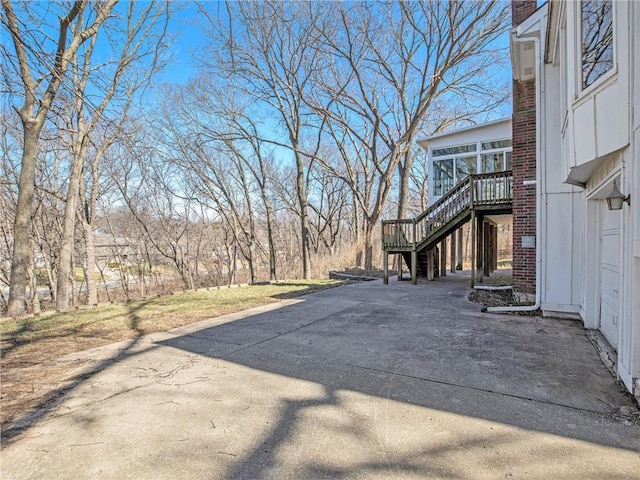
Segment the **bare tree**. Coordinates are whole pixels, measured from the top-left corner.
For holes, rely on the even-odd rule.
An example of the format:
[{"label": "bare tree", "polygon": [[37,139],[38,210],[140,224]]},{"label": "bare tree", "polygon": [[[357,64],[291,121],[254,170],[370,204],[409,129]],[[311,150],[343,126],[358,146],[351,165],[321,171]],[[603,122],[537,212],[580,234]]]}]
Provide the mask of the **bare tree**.
[{"label": "bare tree", "polygon": [[114,8],[118,0],[110,0],[94,3],[81,0],[74,1],[69,10],[60,14],[55,47],[49,42],[45,31],[33,27],[43,23],[43,19],[29,13],[34,11],[34,3],[21,5],[21,9],[17,13],[11,0],[2,0],[2,25],[9,31],[15,52],[15,57],[6,58],[19,73],[22,92],[22,105],[14,107],[21,120],[23,132],[23,152],[21,164],[18,199],[16,208],[11,273],[11,288],[7,315],[18,316],[25,312],[24,302],[31,256],[31,224],[35,179],[35,170],[40,143],[40,134],[70,63],[83,43],[95,36]]},{"label": "bare tree", "polygon": [[304,145],[304,134],[311,118],[305,108],[304,97],[308,92],[320,59],[319,52],[315,47],[311,27],[320,11],[329,6],[307,9],[304,4],[280,1],[227,3],[226,16],[212,14],[204,8],[200,9],[209,20],[208,29],[213,45],[212,51],[217,53],[210,62],[203,59],[203,64],[227,83],[253,97],[283,129],[284,136],[280,139],[269,137],[270,141],[291,151],[296,168],[296,194],[300,219],[300,233],[303,273],[304,278],[310,278],[311,272],[308,208],[305,173],[310,156]]},{"label": "bare tree", "polygon": [[[237,91],[231,93],[217,85],[215,79],[208,75],[201,75],[189,84],[178,102],[175,96],[168,104],[175,105],[170,116],[167,111],[158,122],[167,126],[172,135],[191,137],[176,150],[195,149],[193,155],[183,152],[191,171],[206,170],[214,167],[210,160],[195,151],[202,142],[215,143],[231,164],[221,163],[217,168],[221,168],[223,176],[234,175],[237,186],[245,193],[244,200],[247,204],[247,214],[250,218],[249,225],[253,231],[245,238],[252,244],[256,243],[254,210],[264,211],[264,220],[266,228],[269,263],[269,273],[271,281],[277,279],[276,250],[273,232],[274,226],[274,215],[271,203],[270,166],[273,162],[273,147],[268,140],[264,140],[260,131],[261,123],[254,118],[255,114],[250,107],[252,99]],[[182,117],[182,127],[177,128],[174,121],[161,119]],[[254,195],[256,189],[260,194]]]},{"label": "bare tree", "polygon": [[[146,4],[130,2],[117,20],[104,26],[112,40],[112,52],[116,59],[111,62],[98,62],[94,58],[97,36],[92,38],[87,47],[77,52],[73,60],[72,77],[72,100],[69,106],[71,114],[65,115],[63,129],[69,132],[70,138],[68,147],[73,157],[67,193],[63,232],[59,257],[56,307],[60,312],[69,309],[70,293],[71,266],[76,219],[78,192],[82,178],[82,173],[92,142],[92,137],[99,125],[104,132],[95,145],[91,164],[93,185],[92,195],[96,194],[98,186],[95,182],[99,162],[104,153],[116,140],[121,133],[136,93],[147,84],[152,75],[162,66],[159,56],[163,49],[169,15],[167,3],[150,2]],[[92,256],[92,235],[91,228],[95,220],[91,212],[95,209],[95,197],[89,196],[83,216],[88,257]],[[93,277],[95,262],[93,258],[87,258],[85,265],[89,304],[97,303],[97,294]],[[107,109],[115,103],[118,107],[115,113]]]},{"label": "bare tree", "polygon": [[428,159],[426,153],[422,149],[414,154],[415,156],[413,167],[410,172],[410,190],[414,192],[413,199],[413,203],[409,202],[408,210],[416,216],[428,207]]},{"label": "bare tree", "polygon": [[191,187],[200,201],[204,202],[216,211],[224,221],[227,226],[235,244],[246,261],[249,269],[250,282],[257,281],[257,256],[256,251],[257,245],[254,202],[250,184],[244,169],[243,161],[239,152],[220,144],[212,148],[207,148],[206,141],[198,140],[198,145],[193,154],[188,160],[192,177]]},{"label": "bare tree", "polygon": [[178,165],[158,160],[157,148],[144,138],[144,132],[140,132],[137,138],[131,138],[123,145],[124,157],[113,162],[108,169],[122,199],[138,225],[144,232],[146,241],[150,242],[156,252],[173,266],[179,275],[184,289],[195,289],[193,275],[194,259],[190,258],[189,232],[191,225],[189,216],[190,206],[174,193],[175,185],[171,184],[170,179],[178,177],[177,171]]},{"label": "bare tree", "polygon": [[11,220],[14,216],[17,194],[18,178],[16,174],[18,159],[11,153],[19,148],[20,138],[15,129],[10,127],[10,123],[6,119],[5,112],[2,112],[2,117],[0,121],[0,128],[2,133],[0,140],[1,155],[0,160],[0,209],[2,213],[0,220],[0,311],[5,311],[9,299],[5,295],[5,287],[9,287],[11,264],[10,260],[13,241],[13,224]]},{"label": "bare tree", "polygon": [[312,170],[309,175],[310,184],[309,188],[310,194],[309,204],[311,212],[310,221],[314,235],[312,236],[314,247],[317,254],[324,246],[324,253],[330,256],[335,255],[338,241],[344,226],[345,213],[348,208],[349,200],[348,186],[340,179],[326,170]]},{"label": "bare tree", "polygon": [[[477,115],[477,97],[490,92],[495,101],[481,104],[480,111],[484,112],[503,101],[507,96],[485,72],[496,58],[490,45],[506,27],[507,12],[505,4],[498,2],[435,2],[400,2],[388,5],[365,3],[336,6],[334,17],[327,17],[315,25],[321,49],[333,58],[318,79],[313,97],[305,97],[311,107],[331,125],[323,127],[336,144],[347,167],[347,182],[352,188],[359,185],[353,178],[360,172],[367,174],[364,192],[353,192],[365,214],[365,268],[371,268],[373,234],[393,185],[393,176],[400,171],[398,214],[404,216],[407,204],[409,176],[411,172],[416,135],[437,119],[428,116],[439,100],[456,103],[461,98],[471,107],[463,113]],[[431,125],[433,133],[459,118],[444,119],[438,114],[439,124]]]}]

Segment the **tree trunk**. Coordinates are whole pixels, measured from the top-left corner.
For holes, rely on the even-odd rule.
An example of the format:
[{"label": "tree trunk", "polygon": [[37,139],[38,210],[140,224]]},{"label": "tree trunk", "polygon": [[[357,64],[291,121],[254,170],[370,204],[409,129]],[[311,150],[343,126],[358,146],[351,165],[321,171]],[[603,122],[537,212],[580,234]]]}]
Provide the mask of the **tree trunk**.
[{"label": "tree trunk", "polygon": [[244,175],[242,176],[243,182],[243,187],[248,196],[246,197],[248,213],[249,227],[248,237],[245,231],[245,236],[248,240],[248,258],[250,278],[250,283],[254,283],[257,281],[256,264],[256,253],[255,255],[256,246],[255,223],[253,211],[253,204],[250,196],[248,190]]},{"label": "tree trunk", "polygon": [[277,276],[276,251],[274,238],[273,233],[273,220],[271,208],[271,205],[266,196],[266,192],[264,192],[263,199],[266,211],[267,232],[269,253],[270,278],[271,282],[277,280]]},{"label": "tree trunk", "polygon": [[77,153],[74,157],[71,175],[69,181],[64,217],[64,224],[59,256],[56,308],[57,311],[66,311],[70,308],[71,294],[71,268],[75,234],[76,210],[79,183],[82,170],[83,160],[83,155]]},{"label": "tree trunk", "polygon": [[412,147],[408,147],[404,155],[404,162],[400,161],[398,164],[399,186],[399,194],[398,203],[397,218],[406,218],[407,216],[409,193],[409,186],[410,174],[413,168],[414,156],[412,153],[413,149]]},{"label": "tree trunk", "polygon": [[32,253],[31,248],[31,222],[35,184],[35,171],[36,161],[39,150],[39,137],[42,127],[42,123],[30,120],[23,120],[24,131],[22,165],[20,174],[18,198],[16,208],[10,286],[10,293],[7,314],[11,317],[23,316],[25,312],[25,301],[26,289],[29,278],[28,270]]},{"label": "tree trunk", "polygon": [[97,291],[97,287],[95,279],[96,260],[95,257],[95,246],[92,225],[83,221],[83,225],[85,237],[85,279],[87,287],[87,304],[92,306],[98,304]]},{"label": "tree trunk", "polygon": [[366,228],[363,248],[364,252],[364,270],[373,270],[373,231],[374,225],[368,224]]},{"label": "tree trunk", "polygon": [[70,272],[70,282],[71,286],[70,290],[71,294],[70,302],[72,307],[77,307],[79,303],[78,304],[79,289],[77,283],[75,272],[75,268],[76,266],[74,257],[72,249]]},{"label": "tree trunk", "polygon": [[233,251],[232,258],[230,265],[231,269],[230,274],[229,284],[233,284],[235,281],[237,269],[237,246],[234,244],[232,251]]},{"label": "tree trunk", "polygon": [[[35,263],[33,255],[31,255],[29,274],[30,285],[31,299],[32,313],[35,315],[39,315],[41,312],[41,306],[38,291],[37,276],[35,270]],[[31,251],[32,253],[34,250],[33,245]]]},{"label": "tree trunk", "polygon": [[307,200],[305,188],[304,167],[302,159],[300,154],[296,152],[296,160],[297,174],[296,181],[297,195],[300,209],[302,261],[303,271],[303,277],[306,281],[311,279],[311,262],[309,236],[309,224],[307,206]]}]

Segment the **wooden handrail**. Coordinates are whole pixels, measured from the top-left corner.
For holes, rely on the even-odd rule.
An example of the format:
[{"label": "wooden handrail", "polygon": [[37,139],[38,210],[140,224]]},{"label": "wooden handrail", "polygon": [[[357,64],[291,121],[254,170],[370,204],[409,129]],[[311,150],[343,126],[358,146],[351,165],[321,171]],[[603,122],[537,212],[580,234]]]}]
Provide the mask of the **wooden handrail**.
[{"label": "wooden handrail", "polygon": [[432,205],[413,219],[383,220],[382,225],[382,237],[383,249],[387,250],[392,249],[415,250],[421,244],[437,233],[462,212],[480,205],[491,205],[504,203],[512,199],[512,191],[513,177],[511,171],[487,173],[471,175],[456,185]]}]

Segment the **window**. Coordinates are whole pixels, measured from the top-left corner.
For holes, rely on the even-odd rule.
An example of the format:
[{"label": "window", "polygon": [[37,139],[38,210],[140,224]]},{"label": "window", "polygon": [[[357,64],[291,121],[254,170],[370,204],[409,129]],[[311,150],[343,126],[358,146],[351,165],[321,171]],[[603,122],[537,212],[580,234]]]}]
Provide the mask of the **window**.
[{"label": "window", "polygon": [[582,89],[586,89],[607,72],[613,68],[613,13],[611,0],[583,0],[581,6],[581,39],[582,61]]},{"label": "window", "polygon": [[504,165],[504,159],[503,152],[498,152],[494,153],[484,154],[481,156],[482,164],[482,173],[489,173],[501,171],[505,170]]},{"label": "window", "polygon": [[460,157],[456,159],[456,182],[460,182],[472,174],[475,174],[477,169],[476,167],[477,159],[475,155],[474,156]]},{"label": "window", "polygon": [[454,186],[453,165],[453,159],[444,159],[444,160],[433,161],[434,187],[434,195],[439,196],[443,195]]},{"label": "window", "polygon": [[512,168],[511,153],[512,140],[504,139],[485,140],[458,146],[445,146],[431,150],[432,171],[431,196],[438,197],[444,195],[456,185],[474,174],[481,173],[501,172]]},{"label": "window", "polygon": [[476,151],[476,144],[470,144],[461,146],[453,147],[448,147],[436,149],[432,150],[432,156],[456,155],[461,153],[474,152]]},{"label": "window", "polygon": [[503,148],[511,147],[512,143],[513,142],[509,139],[505,140],[493,141],[487,142],[483,142],[482,145],[482,150],[489,150]]}]

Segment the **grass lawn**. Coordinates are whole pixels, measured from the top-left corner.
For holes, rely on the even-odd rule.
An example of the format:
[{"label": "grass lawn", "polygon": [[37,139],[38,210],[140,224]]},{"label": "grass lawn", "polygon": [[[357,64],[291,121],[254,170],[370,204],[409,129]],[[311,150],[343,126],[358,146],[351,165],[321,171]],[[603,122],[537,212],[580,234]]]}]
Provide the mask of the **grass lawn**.
[{"label": "grass lawn", "polygon": [[2,365],[0,373],[0,407],[2,411],[2,426],[10,430],[13,423],[50,400],[50,393],[56,390],[60,384],[71,380],[69,367],[57,365],[54,360],[71,353],[189,324],[202,320],[310,293],[342,284],[332,280],[300,281],[296,280],[273,284],[257,285],[182,293],[96,307],[69,312],[21,319],[0,319],[0,346]]}]

